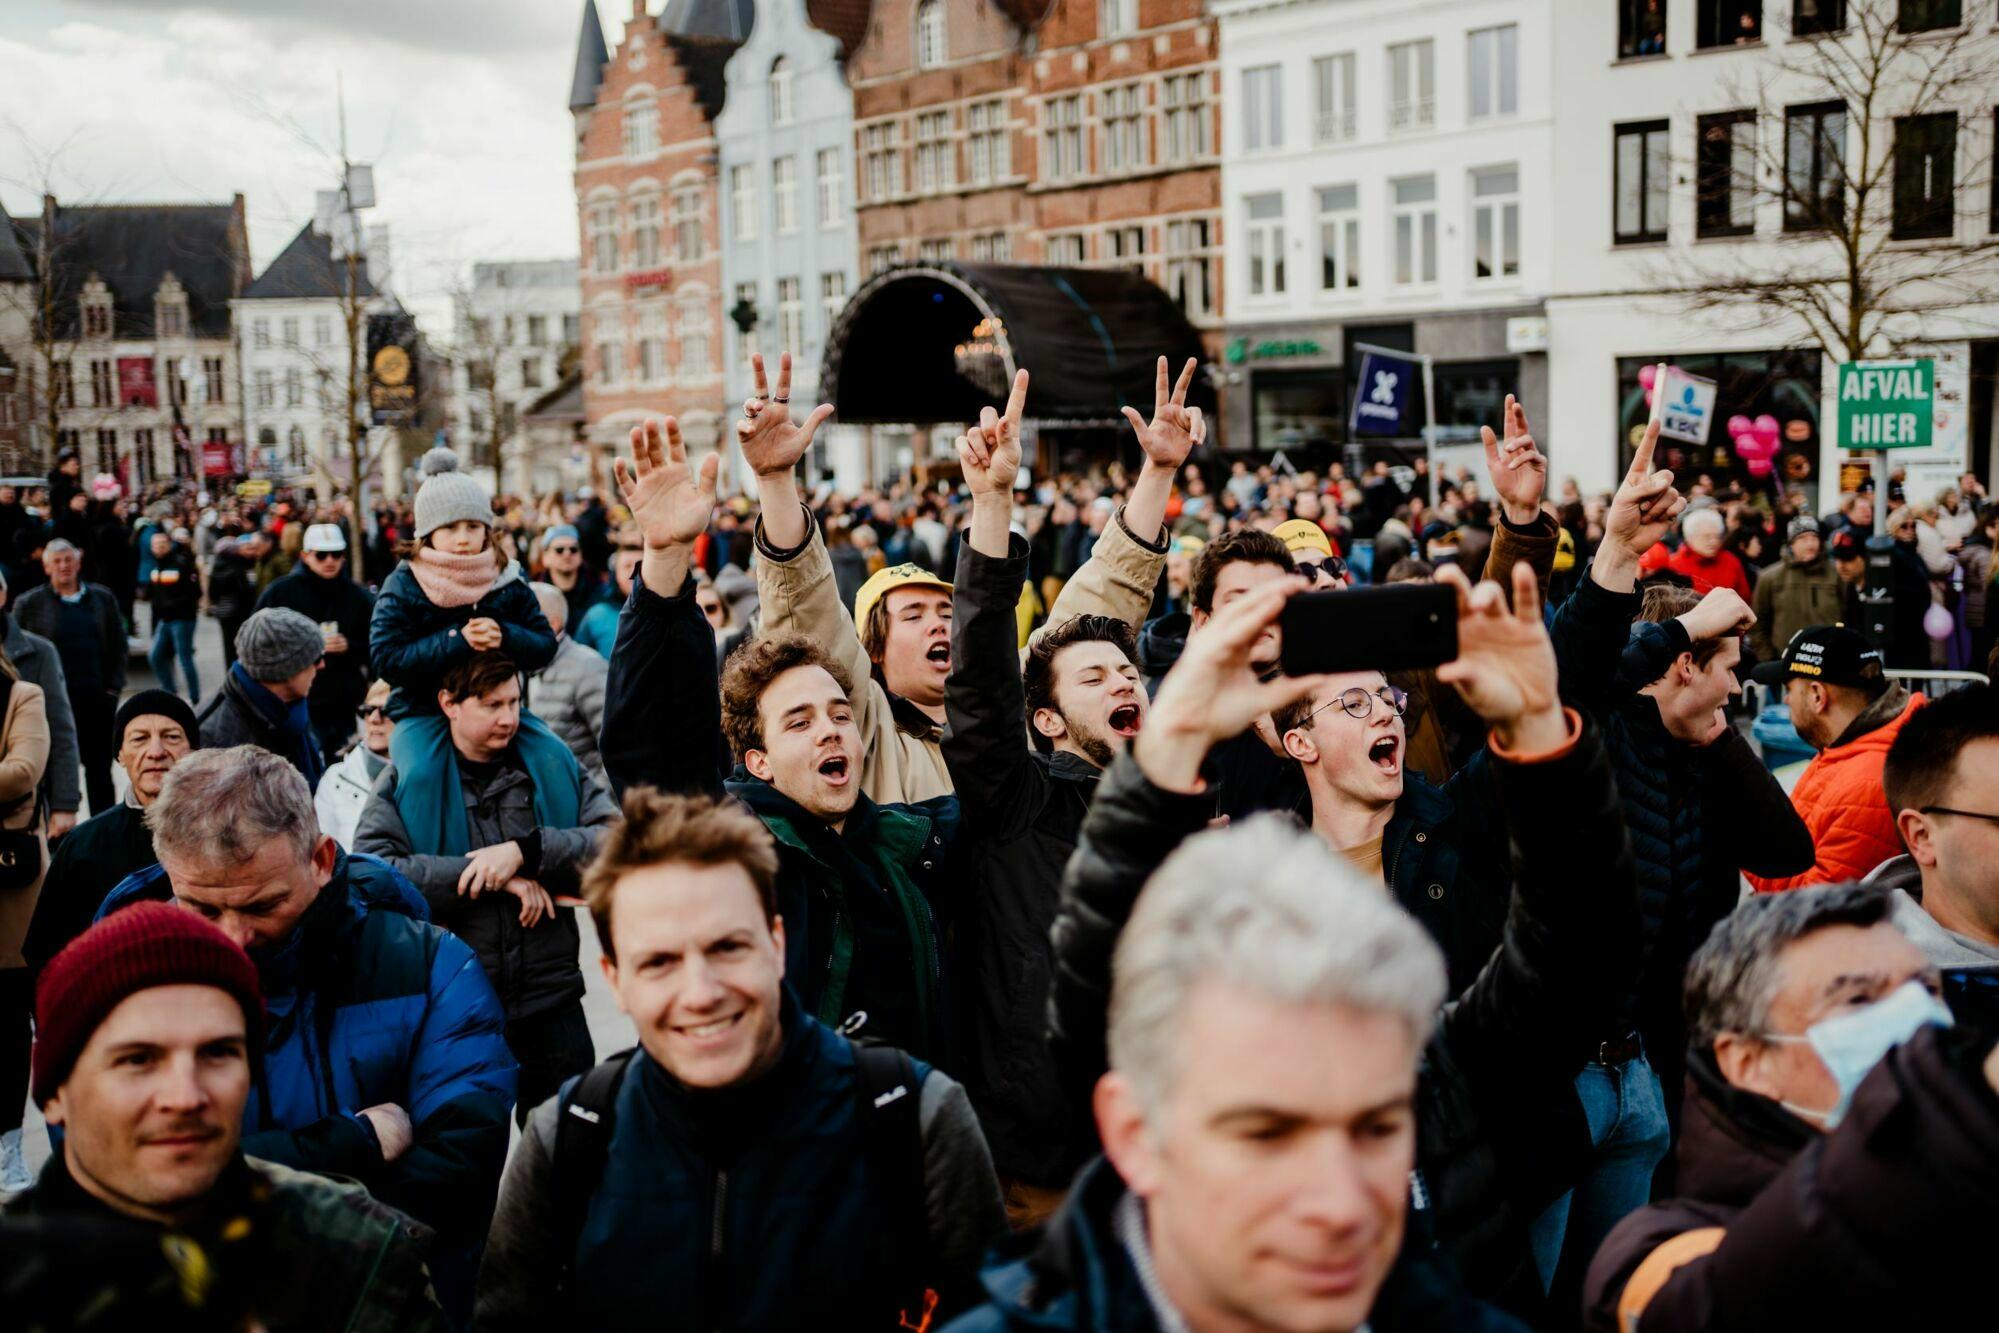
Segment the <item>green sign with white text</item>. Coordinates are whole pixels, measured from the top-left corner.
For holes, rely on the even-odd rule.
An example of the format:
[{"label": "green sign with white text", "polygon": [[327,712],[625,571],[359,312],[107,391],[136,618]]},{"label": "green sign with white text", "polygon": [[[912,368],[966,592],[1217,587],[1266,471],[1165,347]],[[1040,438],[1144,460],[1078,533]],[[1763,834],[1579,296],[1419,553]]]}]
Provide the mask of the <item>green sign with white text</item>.
[{"label": "green sign with white text", "polygon": [[1856,362],[1839,365],[1838,424],[1839,444],[1847,450],[1926,448],[1932,444],[1934,417],[1934,360],[1924,358]]}]

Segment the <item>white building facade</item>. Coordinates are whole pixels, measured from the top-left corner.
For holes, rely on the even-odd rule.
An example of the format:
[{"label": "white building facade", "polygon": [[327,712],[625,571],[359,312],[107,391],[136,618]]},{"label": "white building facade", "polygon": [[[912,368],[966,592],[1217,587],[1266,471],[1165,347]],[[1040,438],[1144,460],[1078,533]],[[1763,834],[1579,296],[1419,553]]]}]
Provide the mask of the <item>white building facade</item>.
[{"label": "white building facade", "polygon": [[[805,0],[771,0],[758,6],[749,38],[727,61],[727,96],[715,122],[720,171],[726,402],[738,404],[752,392],[751,354],[761,352],[774,375],[779,355],[788,350],[793,358],[793,411],[801,416],[825,397],[819,380],[822,358],[839,315],[859,283],[852,154],[853,108],[839,39],[811,25]],[[850,492],[867,484],[861,429],[834,425],[819,431],[807,466],[810,477],[834,480]],[[745,487],[752,481],[745,469],[737,479]]]},{"label": "white building facade", "polygon": [[573,484],[567,452],[536,448],[521,419],[528,405],[544,397],[572,371],[581,334],[581,296],[577,261],[568,259],[481,262],[474,264],[470,291],[457,303],[451,425],[452,439],[467,466],[478,468],[501,489],[520,495]]},{"label": "white building facade", "polygon": [[[1475,440],[1479,423],[1497,424],[1506,393],[1542,402],[1548,381],[1539,320],[1554,274],[1552,6],[1545,0],[1474,0],[1450,4],[1401,0],[1216,0],[1222,70],[1222,184],[1227,302],[1227,439],[1261,451],[1344,444],[1361,343],[1433,357],[1439,440]],[[1422,426],[1419,392],[1404,423],[1412,437]]]},{"label": "white building facade", "polygon": [[[1847,307],[1837,280],[1847,256],[1827,233],[1858,209],[1855,183],[1870,183],[1869,201],[1857,220],[1878,286],[1925,268],[1951,277],[1930,291],[1904,286],[1891,300],[1930,307],[1879,320],[1862,351],[1938,356],[1938,475],[1974,468],[1991,479],[1992,385],[1999,347],[1999,255],[1990,254],[1999,204],[1991,189],[1997,81],[1988,72],[1935,99],[1916,94],[1917,71],[1942,53],[1989,71],[1999,54],[1993,5],[1867,0],[1661,0],[1657,5],[1565,5],[1552,189],[1556,268],[1548,302],[1550,385],[1546,412],[1553,470],[1594,491],[1613,489],[1648,414],[1638,370],[1660,359],[1717,382],[1716,424],[1706,446],[1664,441],[1661,461],[1683,473],[1753,485],[1724,425],[1732,416],[1775,417],[1783,439],[1774,477],[1825,512],[1858,476],[1835,430],[1837,370],[1844,342],[1754,285],[1823,272],[1836,278],[1822,289],[1831,324],[1843,324]],[[1869,126],[1817,69],[1886,28],[1893,65],[1884,67]],[[1687,294],[1733,287],[1744,294],[1720,306]],[[1892,31],[1917,16],[1936,25],[1923,32]]]}]

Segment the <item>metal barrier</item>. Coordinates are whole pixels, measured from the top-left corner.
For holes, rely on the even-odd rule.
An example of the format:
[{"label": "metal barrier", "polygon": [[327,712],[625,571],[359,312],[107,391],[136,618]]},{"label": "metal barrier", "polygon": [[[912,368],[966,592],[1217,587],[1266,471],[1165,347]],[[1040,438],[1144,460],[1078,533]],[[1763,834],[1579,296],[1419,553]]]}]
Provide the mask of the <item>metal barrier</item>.
[{"label": "metal barrier", "polygon": [[1901,669],[1890,669],[1885,673],[1889,678],[1904,685],[1913,692],[1919,692],[1931,699],[1971,685],[1982,685],[1991,683],[1984,673],[1968,671]]}]

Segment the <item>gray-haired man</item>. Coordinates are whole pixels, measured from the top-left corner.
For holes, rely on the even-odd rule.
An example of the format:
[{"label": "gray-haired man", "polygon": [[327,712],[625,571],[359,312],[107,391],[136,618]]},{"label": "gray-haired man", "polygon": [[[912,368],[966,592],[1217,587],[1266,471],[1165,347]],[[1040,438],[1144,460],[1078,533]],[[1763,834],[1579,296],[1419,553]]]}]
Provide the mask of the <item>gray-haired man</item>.
[{"label": "gray-haired man", "polygon": [[1599,1250],[1585,1281],[1585,1322],[1598,1330],[1714,1330],[1951,1326],[1966,1310],[1990,1308],[1982,1279],[1999,1206],[1999,1054],[1990,1035],[1955,1027],[1937,995],[1937,972],[1893,923],[1889,889],[1848,884],[1754,896],[1718,925],[1689,964],[1684,993],[1692,1038],[1679,1160],[1681,1196],[1627,1216]]},{"label": "gray-haired man", "polygon": [[48,835],[52,841],[67,834],[77,823],[82,797],[76,729],[62,663],[54,643],[22,626],[18,617],[5,612],[9,592],[4,569],[0,568],[0,643],[1,648],[22,679],[38,685],[44,693],[50,732],[50,748],[43,786],[50,808]]},{"label": "gray-haired man", "polygon": [[[82,554],[74,544],[59,538],[44,547],[43,564],[49,582],[23,593],[14,610],[21,627],[53,644],[61,661],[68,706],[81,759],[92,815],[109,809],[115,804],[113,723],[117,700],[126,682],[126,643],[123,618],[116,598],[109,588],[81,581]],[[51,772],[60,758],[52,747]]]}]

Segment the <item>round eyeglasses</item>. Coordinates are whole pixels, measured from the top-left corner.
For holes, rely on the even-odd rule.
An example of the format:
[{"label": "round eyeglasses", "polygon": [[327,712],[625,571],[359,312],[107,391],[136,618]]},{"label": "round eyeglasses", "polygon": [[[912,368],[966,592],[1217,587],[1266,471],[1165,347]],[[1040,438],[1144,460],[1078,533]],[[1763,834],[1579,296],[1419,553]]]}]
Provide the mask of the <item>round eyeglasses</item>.
[{"label": "round eyeglasses", "polygon": [[1354,719],[1365,719],[1370,716],[1377,700],[1398,717],[1405,715],[1408,697],[1405,691],[1393,686],[1384,686],[1378,690],[1370,691],[1360,687],[1349,688],[1308,714],[1300,724],[1308,723],[1320,713],[1337,705]]}]

